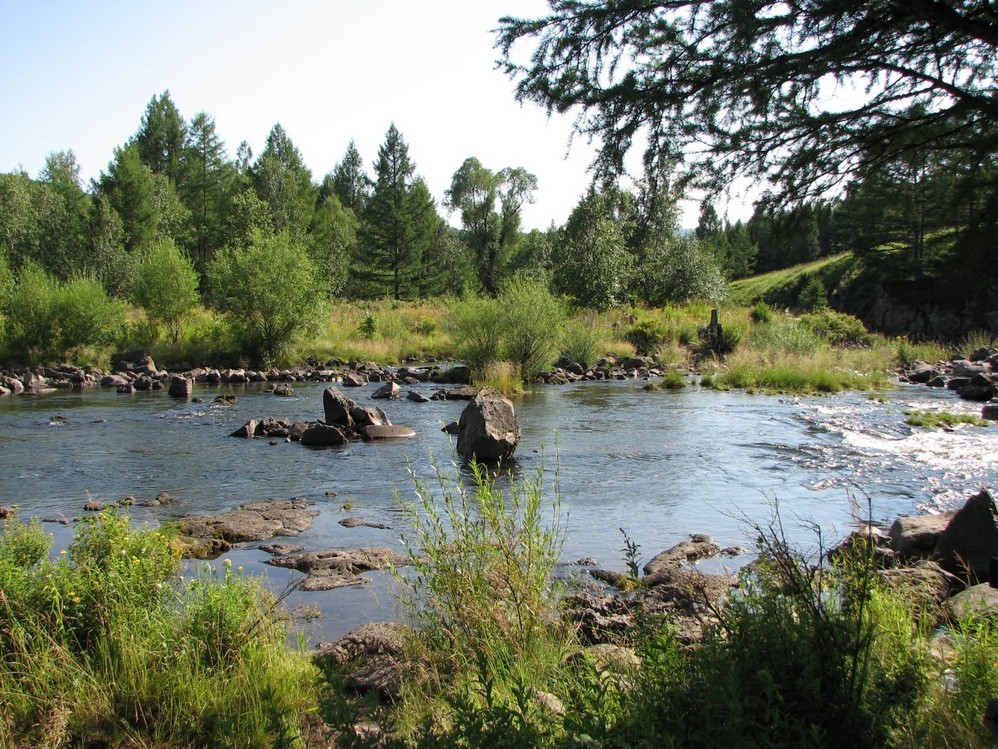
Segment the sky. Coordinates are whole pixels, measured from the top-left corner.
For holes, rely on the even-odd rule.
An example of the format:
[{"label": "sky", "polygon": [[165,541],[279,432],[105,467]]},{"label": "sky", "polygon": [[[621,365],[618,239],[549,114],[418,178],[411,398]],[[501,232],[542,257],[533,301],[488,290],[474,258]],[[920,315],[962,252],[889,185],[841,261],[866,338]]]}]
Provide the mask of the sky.
[{"label": "sky", "polygon": [[[472,155],[493,171],[519,165],[538,176],[536,202],[524,208],[523,223],[526,230],[563,224],[588,185],[593,149],[581,135],[571,139],[573,115],[551,115],[533,103],[519,104],[513,94],[514,82],[495,66],[494,31],[501,16],[537,17],[548,9],[542,0],[170,0],[0,0],[0,173],[22,169],[35,178],[50,153],[72,149],[76,155],[85,185],[105,171],[115,149],[135,134],[150,98],[167,91],[186,121],[202,110],[212,116],[231,158],[244,139],[258,156],[273,125],[279,122],[300,151],[316,183],[340,161],[353,138],[370,172],[380,144],[393,121],[408,143],[410,155],[445,215],[444,192],[463,161]],[[719,209],[733,220],[749,216],[752,209],[735,203]],[[685,203],[683,226],[696,226],[698,203]]]}]

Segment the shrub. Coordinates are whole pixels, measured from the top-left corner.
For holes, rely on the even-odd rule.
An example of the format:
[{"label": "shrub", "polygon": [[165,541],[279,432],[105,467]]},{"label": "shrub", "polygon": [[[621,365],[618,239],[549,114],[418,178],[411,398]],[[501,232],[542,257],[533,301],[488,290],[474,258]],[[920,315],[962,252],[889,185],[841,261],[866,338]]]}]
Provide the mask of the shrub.
[{"label": "shrub", "polygon": [[824,284],[819,278],[812,276],[807,282],[801,290],[798,296],[798,308],[804,311],[812,311],[827,307],[828,303],[827,294]]},{"label": "shrub", "polygon": [[56,336],[54,310],[59,284],[38,265],[29,262],[22,268],[12,291],[3,305],[6,342],[12,353],[33,358],[41,357],[56,347]]},{"label": "shrub", "polygon": [[563,303],[551,293],[544,282],[524,275],[516,275],[504,285],[497,299],[502,315],[502,333],[504,358],[516,362],[520,367],[523,378],[529,380],[539,373],[551,368],[558,357],[565,316]]},{"label": "shrub", "polygon": [[183,321],[199,303],[198,276],[190,259],[176,247],[172,240],[166,239],[153,244],[140,254],[132,284],[132,298],[144,309],[151,320],[166,326],[172,342],[177,343],[180,337]]},{"label": "shrub", "polygon": [[58,347],[61,352],[89,346],[102,347],[113,343],[123,330],[125,318],[124,304],[110,297],[98,281],[87,278],[77,278],[66,283],[58,289],[54,299],[52,314],[59,331]]},{"label": "shrub", "polygon": [[450,306],[448,320],[453,336],[458,342],[458,352],[473,373],[483,372],[486,365],[490,362],[502,359],[502,327],[499,304],[492,298],[471,297],[454,303]]},{"label": "shrub", "polygon": [[571,320],[565,327],[561,347],[561,360],[570,363],[575,362],[587,369],[595,366],[600,354],[600,344],[601,340],[597,329],[579,320]]},{"label": "shrub", "polygon": [[817,311],[805,314],[800,317],[800,323],[823,338],[831,344],[836,346],[847,345],[870,345],[871,338],[862,322],[856,317],[826,308]]},{"label": "shrub", "polygon": [[635,348],[639,355],[650,355],[661,342],[665,340],[666,328],[662,323],[652,318],[641,319],[625,332],[625,337]]},{"label": "shrub", "polygon": [[759,324],[766,324],[772,322],[773,318],[773,312],[771,307],[763,301],[757,301],[750,311],[750,317],[753,322]]},{"label": "shrub", "polygon": [[245,353],[257,361],[272,361],[287,353],[292,345],[306,333],[315,331],[324,314],[325,294],[314,267],[303,247],[286,235],[269,235],[254,231],[250,245],[245,248],[229,248],[220,253],[208,270],[213,299],[218,308],[227,314]]}]

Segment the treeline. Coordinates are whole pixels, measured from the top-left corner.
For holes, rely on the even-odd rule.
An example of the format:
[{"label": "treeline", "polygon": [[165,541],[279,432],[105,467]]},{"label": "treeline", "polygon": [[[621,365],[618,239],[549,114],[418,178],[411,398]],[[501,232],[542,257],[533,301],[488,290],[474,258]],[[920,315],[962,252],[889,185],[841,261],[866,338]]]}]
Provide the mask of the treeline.
[{"label": "treeline", "polygon": [[[115,152],[105,171],[85,188],[72,150],[51,154],[35,180],[23,172],[0,175],[0,276],[5,356],[34,360],[75,346],[106,345],[114,330],[101,321],[121,320],[125,301],[146,310],[148,340],[162,333],[176,341],[188,312],[201,304],[227,316],[239,350],[254,358],[273,358],[295,335],[318,323],[325,299],[415,299],[442,295],[495,294],[515,274],[528,274],[584,307],[601,310],[625,303],[657,306],[694,299],[717,301],[724,297],[726,281],[805,262],[848,249],[871,256],[889,246],[896,275],[921,278],[944,268],[937,260],[953,250],[952,228],[969,238],[989,185],[976,190],[942,158],[887,164],[851,185],[841,199],[801,205],[791,210],[762,200],[748,222],[722,222],[710,201],[704,202],[695,233],[680,230],[678,205],[683,192],[674,161],[650,162],[626,189],[618,182],[596,183],[583,194],[564,226],[523,232],[522,207],[535,199],[538,178],[519,165],[493,170],[471,156],[460,165],[439,204],[419,174],[402,133],[390,125],[369,173],[353,141],[330,173],[317,180],[284,128],[275,124],[257,157],[243,141],[231,157],[207,112],[185,121],[167,92],[151,98],[136,133]],[[451,228],[441,211],[460,218],[461,228]]]}]

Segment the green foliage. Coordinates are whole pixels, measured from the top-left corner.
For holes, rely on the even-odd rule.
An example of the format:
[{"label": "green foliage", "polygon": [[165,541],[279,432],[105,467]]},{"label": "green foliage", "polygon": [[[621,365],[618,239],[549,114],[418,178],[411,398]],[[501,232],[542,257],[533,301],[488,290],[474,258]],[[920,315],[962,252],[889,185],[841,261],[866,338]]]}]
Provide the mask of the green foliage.
[{"label": "green foliage", "polygon": [[651,355],[660,343],[664,342],[667,332],[665,325],[654,318],[645,318],[640,320],[627,330],[625,337],[635,348],[640,355]]},{"label": "green foliage", "polygon": [[365,314],[360,326],[359,331],[362,336],[367,339],[373,339],[378,333],[378,317],[370,312]]},{"label": "green foliage", "polygon": [[172,240],[161,240],[141,253],[132,284],[132,297],[146,312],[150,319],[167,327],[172,342],[177,343],[180,337],[182,324],[185,318],[199,302],[197,274],[190,259],[178,249]]},{"label": "green foliage", "polygon": [[518,274],[507,282],[497,298],[471,298],[454,303],[450,306],[449,323],[453,336],[459,343],[461,355],[473,372],[481,374],[488,363],[501,360],[511,361],[519,368],[522,379],[527,380],[552,366],[558,357],[565,314],[562,303],[548,291],[544,283]]},{"label": "green foliage", "polygon": [[569,217],[559,243],[555,249],[552,285],[557,292],[572,296],[580,306],[603,311],[621,302],[628,284],[631,261],[626,249],[622,223],[617,215],[619,197],[616,191],[602,191],[590,190],[580,201]]},{"label": "green foliage", "polygon": [[812,277],[805,284],[798,297],[797,304],[800,309],[806,312],[811,312],[825,308],[828,306],[827,292],[824,285],[820,279],[816,277]]},{"label": "green foliage", "polygon": [[6,346],[11,354],[35,360],[46,357],[62,355],[72,350],[87,347],[103,347],[113,343],[124,326],[124,305],[110,298],[99,283],[87,278],[77,278],[61,284],[36,265],[28,264],[22,270],[3,308]]},{"label": "green foliage", "polygon": [[760,300],[754,304],[750,312],[750,316],[752,321],[757,324],[767,324],[773,321],[773,312],[770,306]]},{"label": "green foliage", "polygon": [[574,317],[566,323],[564,329],[561,348],[561,359],[567,362],[573,362],[581,364],[585,370],[595,366],[600,354],[600,346],[601,340],[598,330],[592,325]]},{"label": "green foliage", "polygon": [[797,355],[813,353],[826,345],[820,335],[811,327],[803,324],[795,318],[784,316],[780,316],[767,325],[757,326],[751,329],[751,342],[754,347],[763,351],[781,352]]},{"label": "green foliage", "polygon": [[478,388],[490,387],[498,391],[508,398],[512,398],[523,394],[524,388],[523,380],[519,366],[509,361],[489,361],[482,370],[477,370],[472,382]]},{"label": "green foliage", "polygon": [[990,422],[972,414],[956,414],[948,412],[909,410],[905,412],[906,417],[905,421],[908,425],[930,429],[946,428],[951,429],[961,424],[967,424],[980,427],[988,427]]},{"label": "green foliage", "polygon": [[291,346],[303,335],[315,330],[324,313],[325,295],[313,265],[304,249],[287,235],[265,235],[255,232],[250,246],[244,249],[229,248],[221,252],[210,268],[209,276],[215,305],[227,315],[244,351],[256,360],[272,361],[287,353]]},{"label": "green foliage", "polygon": [[477,745],[484,736],[508,746],[533,744],[545,730],[537,723],[533,692],[551,666],[551,647],[559,624],[555,615],[559,592],[553,576],[562,545],[558,496],[551,507],[545,507],[540,474],[534,479],[522,479],[503,491],[481,466],[473,464],[466,483],[437,469],[433,488],[414,474],[415,500],[397,498],[411,529],[402,538],[412,562],[412,571],[399,576],[404,610],[417,627],[417,637],[425,649],[432,672],[423,671],[427,681],[416,684],[406,698],[408,709],[420,715],[434,708],[426,703],[440,701],[449,708],[443,723],[430,719],[420,727],[428,741],[436,735],[441,745]]},{"label": "green foliage", "polygon": [[647,262],[648,272],[654,280],[652,293],[648,301],[656,305],[664,305],[668,303],[684,303],[692,301],[705,301],[717,304],[727,297],[727,284],[716,261],[698,240],[689,236],[679,236],[650,255]]},{"label": "green foliage", "polygon": [[221,579],[207,569],[187,584],[178,577],[180,554],[167,535],[156,531],[130,529],[127,517],[104,512],[81,523],[68,550],[52,561],[47,552],[51,541],[38,525],[8,520],[0,542],[0,691],[4,696],[0,733],[15,746],[277,746],[281,740],[302,740],[306,716],[316,708],[315,671],[306,658],[287,649],[285,624],[272,610],[273,601],[258,580],[233,573],[227,566]]},{"label": "green foliage", "polygon": [[816,311],[803,315],[799,318],[802,325],[821,337],[833,346],[842,346],[846,345],[863,346],[871,345],[871,337],[862,322],[856,317],[843,313],[836,312],[827,308],[822,308]]},{"label": "green foliage", "polygon": [[551,368],[558,357],[565,314],[563,303],[549,292],[545,283],[522,275],[517,275],[505,283],[497,299],[499,307],[503,310],[502,321],[502,333],[504,357],[518,365],[524,380],[530,380],[540,372]]}]

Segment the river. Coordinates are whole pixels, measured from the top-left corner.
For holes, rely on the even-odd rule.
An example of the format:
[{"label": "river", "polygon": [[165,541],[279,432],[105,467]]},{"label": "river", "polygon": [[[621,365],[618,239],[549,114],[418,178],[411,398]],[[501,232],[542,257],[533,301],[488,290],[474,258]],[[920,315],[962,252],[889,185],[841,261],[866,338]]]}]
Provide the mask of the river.
[{"label": "river", "polygon": [[[802,399],[700,389],[647,392],[639,380],[538,387],[515,402],[523,434],[516,456],[516,471],[533,476],[543,465],[546,493],[560,492],[565,531],[564,561],[588,557],[609,568],[622,569],[623,527],[644,560],[696,532],[707,533],[723,546],[752,547],[754,524],[767,524],[777,506],[791,539],[807,547],[817,544],[811,525],[819,526],[826,541],[835,541],[852,529],[856,513],[886,527],[897,515],[953,508],[981,487],[998,488],[998,425],[929,431],[904,425],[907,408],[979,413],[979,405],[961,402],[950,392],[907,386],[873,398],[860,393]],[[394,423],[415,428],[413,439],[316,450],[295,444],[231,438],[227,435],[251,418],[269,415],[311,421],[322,417],[322,384],[295,383],[291,398],[265,393],[261,385],[195,387],[204,403],[178,401],[161,392],[122,395],[109,390],[0,397],[0,505],[19,505],[21,516],[78,518],[88,497],[112,502],[130,495],[142,501],[166,490],[180,502],[165,508],[131,507],[132,521],[154,523],[185,515],[228,510],[248,501],[299,496],[313,500],[320,512],[312,528],[294,541],[312,549],[397,545],[404,528],[395,493],[412,494],[407,464],[427,478],[435,465],[452,468],[453,444],[440,426],[458,418],[465,402],[369,401],[376,384],[343,391],[361,403],[382,406]],[[367,586],[290,596],[290,604],[305,603],[323,613],[305,632],[313,641],[333,637],[360,623],[394,615],[390,580],[376,572]],[[251,544],[226,555],[249,573],[262,573],[279,590],[293,574],[261,564],[267,555]],[[388,525],[389,529],[342,527],[337,521],[350,516]],[[68,543],[73,527],[50,523],[57,549]],[[734,568],[751,558],[747,553],[709,563]],[[239,400],[234,406],[211,403],[215,394],[232,392]]]}]

